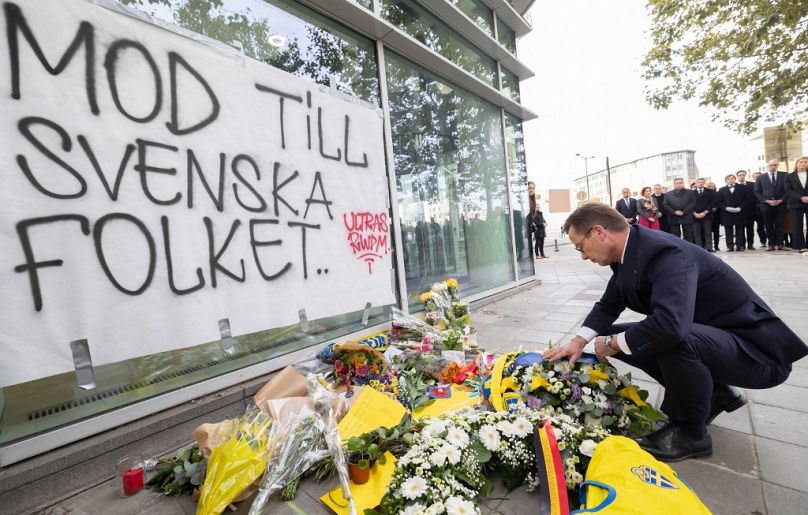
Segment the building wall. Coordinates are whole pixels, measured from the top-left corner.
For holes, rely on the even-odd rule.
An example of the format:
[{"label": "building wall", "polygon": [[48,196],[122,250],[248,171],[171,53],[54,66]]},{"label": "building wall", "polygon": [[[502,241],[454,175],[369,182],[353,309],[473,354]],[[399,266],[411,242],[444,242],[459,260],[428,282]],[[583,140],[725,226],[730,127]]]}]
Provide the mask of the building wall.
[{"label": "building wall", "polygon": [[[394,275],[401,309],[418,309],[417,295],[438,279],[458,277],[464,296],[484,296],[533,279],[535,274],[526,228],[527,205],[525,155],[522,122],[536,116],[519,103],[519,81],[533,74],[515,56],[515,39],[530,29],[523,17],[508,5],[498,6],[496,17],[489,2],[481,0],[340,0],[223,0],[220,5],[199,0],[124,0],[126,7],[151,16],[150,20],[240,47],[246,56],[379,107],[384,115],[391,207],[393,250],[397,264]],[[208,379],[244,369],[244,379],[268,372],[266,366],[251,374],[250,369],[278,357],[387,322],[392,304],[308,322],[309,330],[297,325],[233,337],[236,352],[224,355],[221,342],[210,342],[193,347],[95,367],[96,387],[89,391],[75,388],[75,375],[64,374],[2,389],[0,397],[0,465],[4,464],[3,445],[14,444],[17,457],[29,437],[66,426],[79,427],[67,436],[53,439],[53,447],[104,429],[93,426],[93,418],[131,404],[145,403],[190,387],[203,396]],[[29,455],[47,448],[47,443],[30,451]],[[127,423],[125,414],[113,422]]]},{"label": "building wall", "polygon": [[630,188],[632,196],[639,196],[641,189],[646,186],[652,186],[658,183],[668,187],[672,187],[674,178],[680,177],[685,178],[687,183],[693,181],[699,177],[699,172],[694,157],[695,151],[683,150],[645,157],[629,162],[610,166],[610,173],[611,181],[607,180],[608,175],[605,169],[593,173],[586,177],[580,177],[576,179],[574,189],[577,193],[577,200],[579,204],[585,202],[588,197],[592,201],[613,204],[621,195],[621,190],[625,187]]}]

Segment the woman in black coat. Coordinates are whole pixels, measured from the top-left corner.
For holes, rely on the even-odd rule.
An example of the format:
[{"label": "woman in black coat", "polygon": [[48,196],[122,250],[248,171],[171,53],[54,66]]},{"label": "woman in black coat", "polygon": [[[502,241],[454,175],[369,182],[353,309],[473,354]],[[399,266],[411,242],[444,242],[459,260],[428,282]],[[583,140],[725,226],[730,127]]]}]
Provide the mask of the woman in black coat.
[{"label": "woman in black coat", "polygon": [[536,259],[543,259],[547,258],[544,253],[544,242],[546,235],[546,229],[547,224],[544,218],[536,199],[535,190],[535,184],[529,181],[528,188],[530,211],[530,230],[533,236],[534,244],[534,254]]}]

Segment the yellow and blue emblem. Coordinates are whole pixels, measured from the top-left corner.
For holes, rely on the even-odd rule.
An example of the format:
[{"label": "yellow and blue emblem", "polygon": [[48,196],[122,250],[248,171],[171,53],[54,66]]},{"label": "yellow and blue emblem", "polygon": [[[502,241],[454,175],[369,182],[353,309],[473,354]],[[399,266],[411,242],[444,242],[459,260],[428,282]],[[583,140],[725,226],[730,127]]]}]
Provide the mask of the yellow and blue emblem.
[{"label": "yellow and blue emblem", "polygon": [[666,489],[680,489],[672,481],[665,476],[659,473],[654,469],[646,465],[642,465],[631,468],[631,470],[634,475],[644,482],[651,485]]}]

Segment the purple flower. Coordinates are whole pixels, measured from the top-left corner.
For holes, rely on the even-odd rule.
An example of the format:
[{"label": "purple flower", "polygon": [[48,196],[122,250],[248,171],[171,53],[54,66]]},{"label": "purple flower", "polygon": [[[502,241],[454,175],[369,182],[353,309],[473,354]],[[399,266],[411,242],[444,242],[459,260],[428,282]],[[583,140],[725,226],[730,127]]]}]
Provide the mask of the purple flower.
[{"label": "purple flower", "polygon": [[571,395],[570,399],[573,400],[580,400],[582,395],[581,387],[577,384],[573,384],[572,387]]},{"label": "purple flower", "polygon": [[541,406],[541,400],[531,395],[528,395],[526,401],[528,408],[533,409],[539,409]]}]

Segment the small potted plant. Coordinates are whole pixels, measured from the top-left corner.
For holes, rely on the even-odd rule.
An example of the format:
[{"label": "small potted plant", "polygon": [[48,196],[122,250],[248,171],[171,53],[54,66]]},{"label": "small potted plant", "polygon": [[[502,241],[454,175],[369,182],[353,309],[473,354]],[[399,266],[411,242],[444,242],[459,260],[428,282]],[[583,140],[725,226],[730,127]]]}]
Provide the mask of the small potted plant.
[{"label": "small potted plant", "polygon": [[368,483],[371,465],[371,455],[366,451],[357,450],[350,453],[348,457],[348,461],[350,477],[354,484],[359,485]]}]

